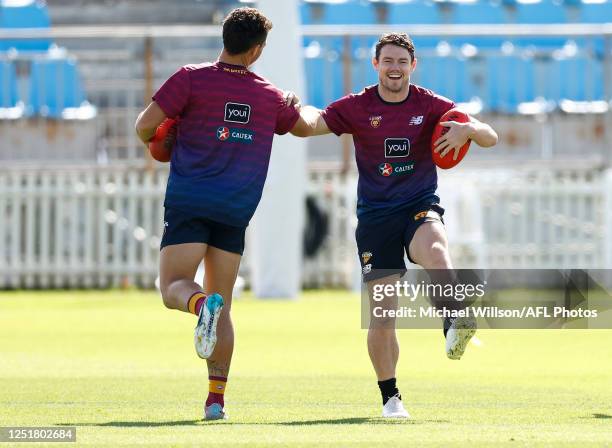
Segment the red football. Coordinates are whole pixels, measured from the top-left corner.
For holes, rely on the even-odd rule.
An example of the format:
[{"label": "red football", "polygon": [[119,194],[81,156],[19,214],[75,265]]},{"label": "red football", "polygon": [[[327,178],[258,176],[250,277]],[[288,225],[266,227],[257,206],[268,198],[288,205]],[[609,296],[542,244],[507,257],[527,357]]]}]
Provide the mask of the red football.
[{"label": "red football", "polygon": [[176,128],[177,120],[168,118],[166,118],[158,127],[154,136],[150,141],[148,146],[152,157],[156,160],[162,162],[167,162],[171,160],[171,154],[174,144],[176,136]]},{"label": "red football", "polygon": [[434,144],[439,138],[448,132],[449,128],[440,125],[440,122],[454,121],[462,123],[466,123],[470,121],[469,115],[457,109],[451,109],[444,114],[436,125],[431,140],[431,150],[434,163],[441,169],[449,169],[457,165],[466,155],[472,140],[468,140],[461,148],[458,156],[456,160],[453,159],[453,150],[449,151],[444,157],[440,157],[440,153],[433,152],[435,148]]}]

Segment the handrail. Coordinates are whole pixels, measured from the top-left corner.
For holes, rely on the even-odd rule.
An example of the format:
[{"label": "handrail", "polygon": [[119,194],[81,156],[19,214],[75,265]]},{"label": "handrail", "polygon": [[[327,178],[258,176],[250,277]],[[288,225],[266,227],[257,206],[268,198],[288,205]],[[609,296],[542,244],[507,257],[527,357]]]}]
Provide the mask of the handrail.
[{"label": "handrail", "polygon": [[[342,36],[346,35],[363,36],[371,36],[399,30],[409,30],[410,34],[416,36],[468,36],[485,35],[493,37],[500,36],[564,36],[569,37],[612,36],[612,22],[602,24],[503,24],[421,25],[417,24],[343,25],[303,25],[300,29],[302,35],[313,36]],[[126,38],[151,37],[155,38],[170,37],[221,37],[221,27],[216,25],[177,25],[167,26],[117,25],[109,24],[92,26],[57,26],[47,29],[0,29],[0,39],[29,39],[52,38],[60,39],[81,38]]]}]

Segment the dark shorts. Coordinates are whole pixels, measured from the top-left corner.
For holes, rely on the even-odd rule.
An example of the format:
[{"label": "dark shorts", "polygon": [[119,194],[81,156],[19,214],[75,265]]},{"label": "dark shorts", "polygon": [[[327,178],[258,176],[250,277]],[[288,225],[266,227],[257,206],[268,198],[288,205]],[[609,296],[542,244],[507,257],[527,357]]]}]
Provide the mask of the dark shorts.
[{"label": "dark shorts", "polygon": [[237,227],[224,224],[188,214],[175,209],[166,208],[164,215],[164,231],[160,247],[162,249],[166,246],[187,243],[204,243],[222,250],[242,255],[244,251],[246,227]]},{"label": "dark shorts", "polygon": [[409,245],[418,227],[427,222],[443,222],[444,209],[436,203],[425,202],[395,212],[370,216],[363,216],[359,218],[356,234],[356,238],[364,282],[371,281],[395,273],[402,275],[407,271],[404,259],[405,252],[410,262],[415,263],[407,253]]}]

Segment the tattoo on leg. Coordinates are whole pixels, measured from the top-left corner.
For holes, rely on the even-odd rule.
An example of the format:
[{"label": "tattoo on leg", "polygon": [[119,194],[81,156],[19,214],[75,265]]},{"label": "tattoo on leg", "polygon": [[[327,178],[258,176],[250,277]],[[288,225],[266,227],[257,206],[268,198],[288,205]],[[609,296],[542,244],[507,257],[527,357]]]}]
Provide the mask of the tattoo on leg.
[{"label": "tattoo on leg", "polygon": [[229,367],[226,362],[221,362],[209,359],[207,360],[208,368],[209,375],[216,376],[227,377],[229,369]]}]

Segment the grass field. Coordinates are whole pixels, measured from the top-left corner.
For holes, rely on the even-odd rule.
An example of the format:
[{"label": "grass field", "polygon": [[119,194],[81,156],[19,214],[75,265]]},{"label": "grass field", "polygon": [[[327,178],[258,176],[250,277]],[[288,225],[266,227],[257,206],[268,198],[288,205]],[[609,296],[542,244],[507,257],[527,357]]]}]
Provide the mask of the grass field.
[{"label": "grass field", "polygon": [[414,419],[404,423],[378,419],[381,403],[365,347],[366,332],[360,329],[359,298],[342,292],[306,292],[298,302],[256,301],[247,297],[236,302],[233,311],[238,336],[226,399],[230,421],[209,423],[200,421],[207,383],[205,365],[193,352],[192,333],[195,317],[165,309],[155,292],[38,292],[0,293],[0,426],[32,426],[77,425],[77,445],[104,446],[218,446],[399,446],[612,446],[612,330],[480,331],[481,346],[471,345],[461,362],[446,360],[441,331],[425,330],[400,330],[401,355],[398,376],[404,400]]}]

